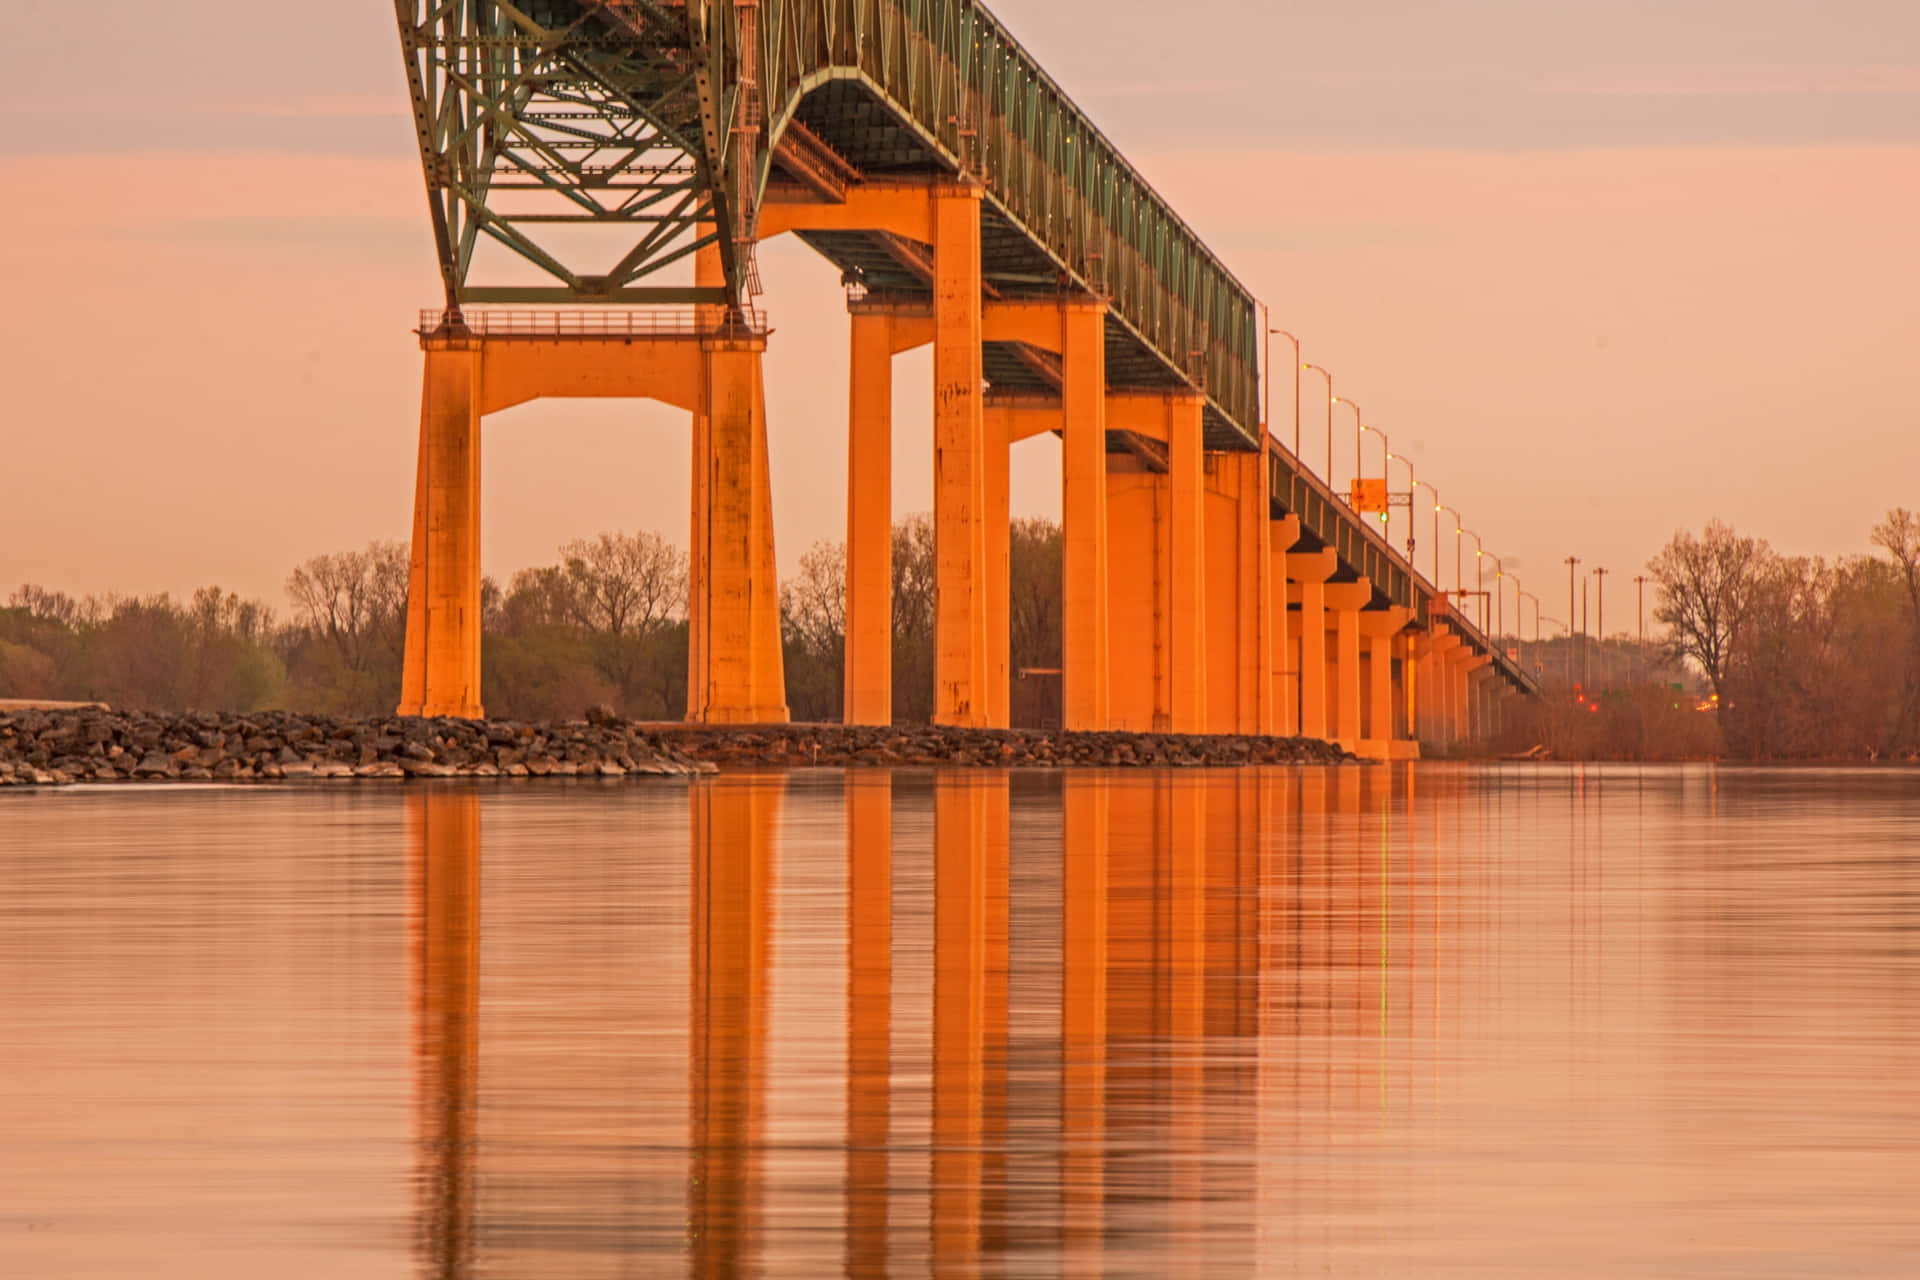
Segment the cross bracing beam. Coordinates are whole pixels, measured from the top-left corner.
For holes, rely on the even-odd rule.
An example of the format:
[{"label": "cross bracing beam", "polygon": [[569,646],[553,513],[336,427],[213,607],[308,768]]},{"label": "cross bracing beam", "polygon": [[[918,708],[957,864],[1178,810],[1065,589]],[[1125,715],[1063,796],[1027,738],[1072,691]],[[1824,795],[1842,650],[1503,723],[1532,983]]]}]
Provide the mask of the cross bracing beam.
[{"label": "cross bracing beam", "polygon": [[[1258,441],[1258,334],[1254,299],[1006,30],[976,0],[395,0],[449,306],[513,288],[469,282],[480,236],[501,244],[552,279],[544,288],[582,302],[612,301],[711,242],[720,248],[730,302],[743,307],[756,287],[751,253],[758,202],[775,170],[839,183],[857,176],[964,175],[983,183],[989,278],[1004,289],[1092,291],[1109,298],[1119,364],[1141,383],[1188,384],[1205,393],[1211,446],[1248,449]],[[575,224],[634,227],[633,241],[611,262],[586,265],[553,227]],[[811,132],[778,159],[795,121]]]}]

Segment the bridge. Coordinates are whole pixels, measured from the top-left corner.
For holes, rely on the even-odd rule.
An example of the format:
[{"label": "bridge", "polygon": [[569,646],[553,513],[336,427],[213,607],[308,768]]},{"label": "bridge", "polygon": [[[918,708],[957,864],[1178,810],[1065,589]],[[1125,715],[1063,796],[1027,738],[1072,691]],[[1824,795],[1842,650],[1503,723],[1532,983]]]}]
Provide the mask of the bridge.
[{"label": "bridge", "polygon": [[759,243],[792,233],[841,269],[851,324],[846,721],[891,720],[891,357],[932,347],[936,606],[935,722],[1003,727],[1009,720],[1008,449],[1040,433],[1059,437],[1063,461],[1063,720],[1066,728],[1308,734],[1386,757],[1483,733],[1504,697],[1535,693],[1533,681],[1381,537],[1364,511],[1309,472],[1262,421],[1265,310],[994,17],[972,0],[395,0],[445,298],[418,328],[425,361],[402,714],[480,716],[480,423],[486,414],[543,396],[638,396],[687,409],[693,424],[689,719],[721,724],[786,720],[761,361],[769,335],[755,260]]}]

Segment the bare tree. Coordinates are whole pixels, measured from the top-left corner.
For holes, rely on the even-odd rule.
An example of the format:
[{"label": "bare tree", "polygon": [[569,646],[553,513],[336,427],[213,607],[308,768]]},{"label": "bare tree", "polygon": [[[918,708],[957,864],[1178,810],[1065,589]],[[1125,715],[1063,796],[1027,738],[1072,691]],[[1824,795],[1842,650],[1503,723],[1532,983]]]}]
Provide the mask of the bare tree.
[{"label": "bare tree", "polygon": [[781,619],[788,701],[795,718],[810,721],[833,721],[842,716],[843,704],[846,625],[846,559],[844,543],[816,543],[801,558],[798,574],[781,586]]},{"label": "bare tree", "polygon": [[593,539],[573,541],[560,550],[577,622],[588,630],[618,638],[645,633],[676,615],[686,600],[688,572],[686,555],[657,534],[645,531],[633,534],[603,532]]},{"label": "bare tree", "polygon": [[54,621],[70,627],[92,619],[83,616],[84,606],[67,593],[47,589],[30,582],[15,590],[9,601],[9,607],[24,610],[34,618]]},{"label": "bare tree", "polygon": [[1062,531],[1058,523],[1038,517],[1013,520],[1010,532],[1010,656],[1016,674],[1022,668],[1060,666],[1062,650]]},{"label": "bare tree", "polygon": [[602,533],[591,539],[572,542],[561,547],[560,577],[539,579],[542,589],[552,593],[552,602],[571,608],[574,622],[590,634],[597,671],[619,691],[630,712],[651,694],[662,694],[670,680],[660,665],[657,641],[683,610],[688,590],[688,557],[655,532]]},{"label": "bare tree", "polygon": [[923,723],[931,719],[933,707],[934,661],[937,585],[933,522],[924,512],[894,523],[892,530],[892,614],[893,710],[896,723]]},{"label": "bare tree", "polygon": [[1872,530],[1872,543],[1888,552],[1908,600],[1909,658],[1907,665],[1901,724],[1911,746],[1920,743],[1920,516],[1905,508],[1895,508]]},{"label": "bare tree", "polygon": [[365,714],[389,705],[398,691],[397,681],[403,652],[410,565],[409,547],[399,541],[374,541],[361,550],[317,556],[297,567],[288,579],[286,590],[294,605],[294,648],[318,655],[317,663],[291,665],[318,666],[317,678],[338,711]]},{"label": "bare tree", "polygon": [[377,650],[397,650],[404,628],[410,563],[407,545],[396,541],[375,541],[362,550],[316,556],[295,569],[287,581],[287,591],[294,604],[297,623],[334,644],[348,670],[358,674],[370,668]]},{"label": "bare tree", "polygon": [[1759,573],[1772,554],[1763,541],[1738,535],[1722,522],[1711,521],[1700,538],[1681,530],[1646,566],[1659,586],[1661,598],[1653,616],[1669,628],[1668,647],[1677,658],[1690,659],[1702,670],[1717,697],[1722,694],[1732,644],[1752,598]]}]

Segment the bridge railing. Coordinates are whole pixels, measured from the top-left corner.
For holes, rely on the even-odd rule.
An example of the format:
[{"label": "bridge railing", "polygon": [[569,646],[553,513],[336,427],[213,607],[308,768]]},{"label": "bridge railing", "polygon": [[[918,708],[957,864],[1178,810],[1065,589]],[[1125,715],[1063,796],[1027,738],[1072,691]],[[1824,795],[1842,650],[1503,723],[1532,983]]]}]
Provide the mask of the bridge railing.
[{"label": "bridge railing", "polygon": [[749,309],[736,321],[721,315],[704,315],[687,308],[639,309],[632,310],[596,307],[563,309],[466,308],[457,313],[444,309],[425,309],[420,312],[418,332],[423,335],[463,330],[478,337],[539,339],[697,337],[728,335],[764,336],[767,332],[765,313]]}]

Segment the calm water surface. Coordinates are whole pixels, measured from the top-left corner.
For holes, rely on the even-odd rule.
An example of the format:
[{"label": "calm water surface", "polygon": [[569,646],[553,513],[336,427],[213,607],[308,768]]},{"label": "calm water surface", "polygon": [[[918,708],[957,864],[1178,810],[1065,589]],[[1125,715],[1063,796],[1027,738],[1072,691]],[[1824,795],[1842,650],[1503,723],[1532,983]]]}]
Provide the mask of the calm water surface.
[{"label": "calm water surface", "polygon": [[1418,766],[1397,769],[1085,774],[803,772],[682,784],[102,790],[0,797],[0,1275],[13,1276],[1581,1275],[1916,1276],[1920,1259],[1920,773]]}]

